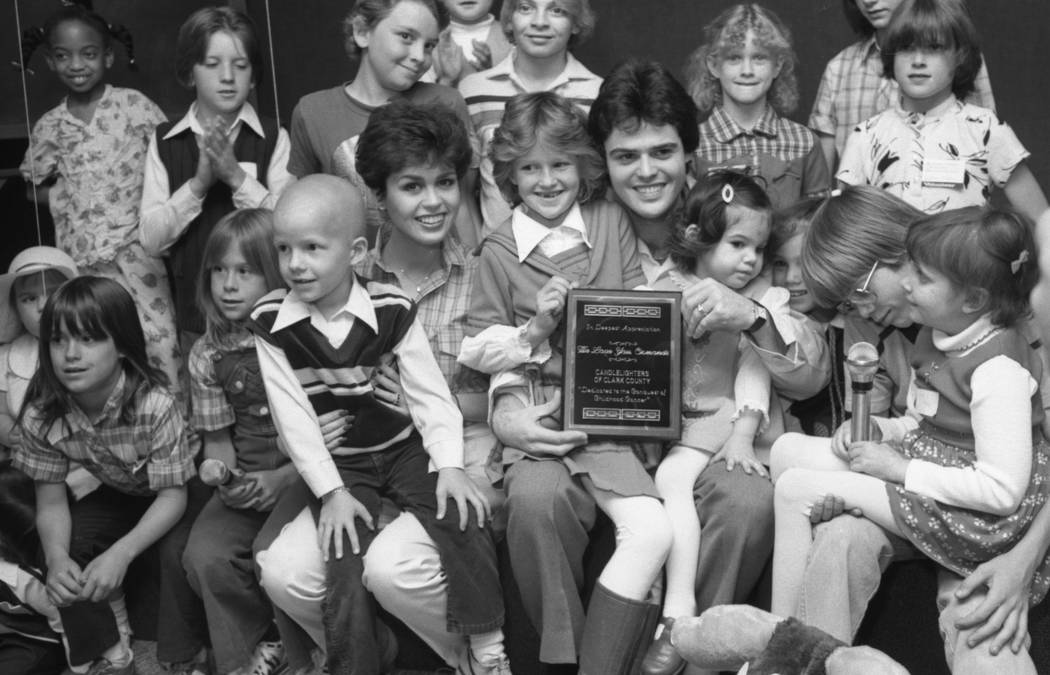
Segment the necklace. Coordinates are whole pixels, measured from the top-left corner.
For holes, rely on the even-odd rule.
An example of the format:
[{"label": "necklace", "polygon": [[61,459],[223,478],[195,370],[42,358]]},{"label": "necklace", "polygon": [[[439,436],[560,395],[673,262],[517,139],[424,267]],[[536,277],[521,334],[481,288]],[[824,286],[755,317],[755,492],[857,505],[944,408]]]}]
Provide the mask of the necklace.
[{"label": "necklace", "polygon": [[960,347],[944,350],[949,353],[963,353],[975,347],[1003,329],[999,325],[991,328],[981,335],[972,341]]},{"label": "necklace", "polygon": [[424,287],[433,275],[441,269],[440,266],[432,269],[423,276],[410,275],[405,267],[401,267],[397,272],[397,276],[401,279],[403,283],[406,282],[408,287],[415,286],[415,297],[418,298],[422,293]]}]

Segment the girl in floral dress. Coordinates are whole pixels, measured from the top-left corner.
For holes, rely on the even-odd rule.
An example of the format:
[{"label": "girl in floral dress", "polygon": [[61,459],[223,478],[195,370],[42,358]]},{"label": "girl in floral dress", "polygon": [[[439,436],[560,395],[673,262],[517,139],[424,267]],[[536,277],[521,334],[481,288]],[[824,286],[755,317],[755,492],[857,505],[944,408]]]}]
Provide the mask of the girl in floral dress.
[{"label": "girl in floral dress", "polygon": [[166,119],[159,107],[139,91],[107,85],[103,79],[114,58],[112,47],[113,31],[104,19],[76,4],[59,9],[43,26],[47,64],[69,91],[65,99],[36,122],[21,169],[32,199],[49,205],[55,225],[57,245],[74,259],[81,273],[111,278],[126,288],[133,297],[146,336],[149,361],[166,375],[174,392],[181,392],[179,373],[181,360],[164,263],[146,254],[138,240],[137,229],[147,146],[156,126]]}]

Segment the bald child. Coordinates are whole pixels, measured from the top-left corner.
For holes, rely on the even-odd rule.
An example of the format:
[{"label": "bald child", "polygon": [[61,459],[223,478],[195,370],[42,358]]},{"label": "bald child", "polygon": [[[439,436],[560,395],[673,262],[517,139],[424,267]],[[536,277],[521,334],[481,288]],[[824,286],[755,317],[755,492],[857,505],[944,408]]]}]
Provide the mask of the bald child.
[{"label": "bald child", "polygon": [[[278,433],[314,499],[281,534],[271,549],[289,544],[285,537],[298,538],[299,546],[319,546],[326,570],[323,635],[330,673],[379,673],[382,654],[374,635],[374,607],[361,582],[363,554],[373,538],[382,496],[392,498],[401,508],[414,514],[437,544],[449,584],[449,631],[471,635],[493,631],[503,624],[503,610],[494,549],[482,529],[489,504],[463,471],[463,422],[416,315],[416,307],[399,288],[357,277],[352,269],[367,253],[364,200],[356,188],[345,180],[324,174],[303,177],[284,191],[274,210],[274,241],[287,290],[274,291],[258,301],[251,316],[262,377]],[[402,392],[391,405],[375,397],[371,375],[393,354]],[[336,410],[344,410],[351,420],[338,448],[327,450],[317,416]]]}]

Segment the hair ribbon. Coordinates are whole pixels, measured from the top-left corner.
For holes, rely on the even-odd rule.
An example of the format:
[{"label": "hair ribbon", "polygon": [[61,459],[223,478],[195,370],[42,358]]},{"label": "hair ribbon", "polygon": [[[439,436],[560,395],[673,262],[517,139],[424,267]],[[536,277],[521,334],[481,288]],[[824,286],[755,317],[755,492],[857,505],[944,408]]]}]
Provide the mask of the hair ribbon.
[{"label": "hair ribbon", "polygon": [[1016,260],[1012,261],[1010,264],[1012,274],[1017,274],[1021,268],[1022,265],[1029,260],[1029,253],[1027,249],[1022,249]]},{"label": "hair ribbon", "polygon": [[735,194],[733,187],[727,183],[722,187],[721,192],[721,198],[725,204],[730,204],[734,198]]}]

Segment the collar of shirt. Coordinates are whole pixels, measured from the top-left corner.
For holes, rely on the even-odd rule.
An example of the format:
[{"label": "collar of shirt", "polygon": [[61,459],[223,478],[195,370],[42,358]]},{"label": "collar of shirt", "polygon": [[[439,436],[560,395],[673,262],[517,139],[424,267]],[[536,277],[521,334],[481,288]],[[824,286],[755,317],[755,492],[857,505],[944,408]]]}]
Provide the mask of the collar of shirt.
[{"label": "collar of shirt", "polygon": [[652,285],[676,268],[675,263],[669,254],[663,261],[655,259],[648,245],[639,238],[637,241],[637,246],[642,269],[648,285]]},{"label": "collar of shirt", "polygon": [[354,275],[352,284],[347,302],[331,317],[326,319],[313,304],[303,302],[293,289],[287,294],[279,309],[271,330],[277,331],[304,319],[309,319],[313,326],[327,335],[326,326],[344,315],[361,320],[378,334],[378,325],[371,299],[361,280]]},{"label": "collar of shirt", "polygon": [[963,104],[952,94],[946,100],[924,113],[910,112],[903,109],[901,98],[898,96],[894,109],[904,120],[907,123],[914,126],[923,126],[940,121],[943,118],[950,113],[954,112],[961,108]]},{"label": "collar of shirt", "polygon": [[[444,284],[452,267],[462,267],[466,265],[469,253],[465,246],[459,243],[446,240],[442,246],[442,273],[433,276],[429,281],[439,286]],[[389,266],[382,256],[382,251],[377,244],[369,253],[361,268],[363,275],[367,277],[373,267],[392,277],[396,277],[396,270]]]},{"label": "collar of shirt", "polygon": [[21,336],[11,343],[7,357],[7,368],[15,375],[26,380],[30,380],[38,368],[39,348],[39,340],[27,333]]},{"label": "collar of shirt", "polygon": [[8,561],[0,560],[0,581],[9,587],[13,590],[17,588],[18,582],[18,566]]},{"label": "collar of shirt", "polygon": [[[548,91],[554,91],[572,81],[587,81],[595,78],[594,74],[590,71],[570,53],[566,52],[567,61],[564,69],[546,89]],[[509,79],[519,90],[524,92],[528,90],[518,77],[514,67],[514,61],[517,51],[515,46],[505,59],[482,73],[490,80]]]},{"label": "collar of shirt", "polygon": [[[542,241],[550,235],[555,228],[550,228],[527,216],[520,205],[513,209],[511,225],[516,244],[519,263],[524,261],[538,245]],[[582,237],[583,242],[589,249],[592,245],[587,234],[586,229],[578,203],[574,203],[559,228],[566,228],[578,232]]]},{"label": "collar of shirt", "polygon": [[874,33],[862,43],[860,49],[865,62],[873,58],[879,61],[881,71],[881,51],[874,34]]},{"label": "collar of shirt", "polygon": [[932,340],[935,347],[942,352],[959,351],[968,346],[972,348],[977,345],[972,343],[985,337],[997,327],[991,320],[991,313],[986,313],[965,329],[954,335],[948,335],[937,329],[932,330]]},{"label": "collar of shirt", "polygon": [[126,375],[122,369],[116,385],[107,399],[101,412],[95,420],[89,419],[86,413],[77,405],[73,403],[71,410],[62,417],[64,424],[52,424],[47,434],[47,441],[52,445],[56,444],[80,431],[92,429],[101,422],[119,415],[121,403],[126,386]]},{"label": "collar of shirt", "polygon": [[[232,126],[229,134],[231,138],[235,138],[242,122],[250,128],[261,138],[265,138],[265,136],[261,122],[251,103],[245,102],[241,108]],[[188,128],[197,136],[203,135],[203,128],[197,117],[197,103],[193,102],[187,113],[175,124],[164,137],[165,140],[173,137],[181,133]]]},{"label": "collar of shirt", "polygon": [[726,144],[730,143],[738,137],[748,135],[760,135],[770,138],[776,138],[779,131],[779,117],[768,104],[765,110],[756,125],[752,130],[743,129],[720,105],[714,108],[708,121],[714,136],[718,142]]}]

